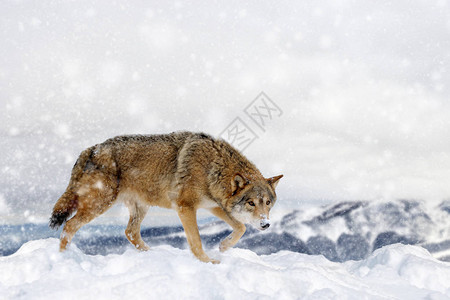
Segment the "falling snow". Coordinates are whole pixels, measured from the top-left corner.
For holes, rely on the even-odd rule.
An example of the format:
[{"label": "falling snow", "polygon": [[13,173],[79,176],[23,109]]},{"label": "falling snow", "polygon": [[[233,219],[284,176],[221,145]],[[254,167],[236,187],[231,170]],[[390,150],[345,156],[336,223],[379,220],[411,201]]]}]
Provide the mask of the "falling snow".
[{"label": "falling snow", "polygon": [[[52,206],[65,189],[75,160],[83,149],[117,135],[164,133],[179,130],[203,131],[217,136],[238,116],[255,131],[257,139],[243,152],[267,177],[283,173],[284,177],[277,188],[278,200],[274,209],[293,210],[308,205],[326,204],[345,200],[386,201],[409,199],[434,207],[450,198],[450,108],[448,83],[450,79],[450,3],[446,1],[382,1],[368,2],[336,1],[217,3],[154,2],[140,1],[114,2],[104,0],[57,3],[45,0],[36,2],[4,1],[0,3],[0,153],[0,224],[46,223]],[[281,116],[261,130],[243,111],[263,91],[284,111]],[[427,283],[429,289],[448,296],[448,290],[416,276],[417,288]],[[126,210],[119,206],[108,213],[115,222],[126,222]],[[375,276],[370,261],[354,270],[360,276]],[[87,268],[91,259],[76,253],[79,264],[66,266],[80,269]],[[166,213],[155,213],[151,222],[168,218]],[[38,252],[53,242],[48,241],[35,245]],[[282,259],[280,255],[261,259],[266,261]],[[321,291],[320,297],[330,296],[334,291]],[[41,267],[52,267],[51,256]],[[228,257],[230,261],[241,261],[240,255]],[[409,248],[400,250],[407,256],[411,253]],[[94,269],[101,263],[92,259]]]}]

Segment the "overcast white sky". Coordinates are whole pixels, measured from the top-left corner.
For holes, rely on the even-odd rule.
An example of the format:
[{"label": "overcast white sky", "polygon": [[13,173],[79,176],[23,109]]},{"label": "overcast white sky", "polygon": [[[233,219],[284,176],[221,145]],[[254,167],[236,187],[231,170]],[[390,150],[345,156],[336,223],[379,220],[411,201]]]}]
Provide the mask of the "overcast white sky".
[{"label": "overcast white sky", "polygon": [[[343,200],[413,198],[433,203],[450,198],[450,90],[450,1],[444,1],[254,1],[244,4],[240,1],[207,2],[137,1],[0,1],[0,219],[4,222],[21,220],[25,222],[45,219],[67,184],[71,168],[82,149],[116,135],[135,133],[160,133],[181,130],[203,131],[217,136],[235,117],[240,117],[260,137],[244,151],[266,176],[285,174],[278,188],[279,206],[290,209],[309,203],[318,204]],[[273,119],[262,132],[242,111],[262,90],[284,111],[282,115]]]}]

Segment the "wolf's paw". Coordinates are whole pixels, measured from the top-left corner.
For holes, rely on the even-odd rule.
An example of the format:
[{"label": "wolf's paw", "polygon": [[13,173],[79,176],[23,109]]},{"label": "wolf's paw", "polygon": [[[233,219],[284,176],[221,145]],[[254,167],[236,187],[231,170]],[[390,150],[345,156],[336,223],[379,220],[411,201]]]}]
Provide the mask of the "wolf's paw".
[{"label": "wolf's paw", "polygon": [[209,262],[213,264],[220,264],[220,260],[212,259],[210,259]]},{"label": "wolf's paw", "polygon": [[137,245],[136,248],[137,250],[142,251],[146,251],[150,250],[150,247],[148,245],[144,244],[140,245]]},{"label": "wolf's paw", "polygon": [[219,246],[219,248],[220,252],[224,252],[228,250],[231,246],[227,243],[226,244],[226,240],[222,242],[221,242]]},{"label": "wolf's paw", "polygon": [[218,264],[221,262],[218,260],[209,258],[206,254],[205,255],[199,256],[196,257],[201,261],[207,263]]}]

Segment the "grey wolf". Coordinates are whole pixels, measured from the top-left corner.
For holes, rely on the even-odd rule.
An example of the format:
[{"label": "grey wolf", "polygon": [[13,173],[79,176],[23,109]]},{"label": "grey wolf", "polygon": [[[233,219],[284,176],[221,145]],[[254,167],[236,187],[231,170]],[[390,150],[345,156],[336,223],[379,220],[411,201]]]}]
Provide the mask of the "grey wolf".
[{"label": "grey wolf", "polygon": [[150,249],[141,238],[140,226],[150,206],[157,206],[176,210],[183,226],[190,249],[200,261],[218,263],[218,261],[209,258],[203,250],[195,213],[202,207],[232,226],[233,232],[220,243],[220,250],[224,251],[235,245],[245,232],[248,223],[263,231],[270,226],[269,213],[276,201],[275,188],[282,175],[269,178],[264,178],[258,169],[236,149],[225,141],[203,133],[177,132],[171,134],[118,136],[84,150],[80,155],[73,168],[68,186],[54,206],[49,226],[56,229],[65,222],[60,241],[60,251],[64,251],[77,231],[83,226],[106,211],[117,201],[123,201],[129,209],[129,220],[125,233],[129,241],[140,251]]}]

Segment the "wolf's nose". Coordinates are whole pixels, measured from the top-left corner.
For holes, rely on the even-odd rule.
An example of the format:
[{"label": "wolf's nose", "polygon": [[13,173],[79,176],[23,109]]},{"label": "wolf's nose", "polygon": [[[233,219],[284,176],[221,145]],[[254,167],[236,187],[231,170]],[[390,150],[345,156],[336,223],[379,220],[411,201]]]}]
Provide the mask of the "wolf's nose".
[{"label": "wolf's nose", "polygon": [[268,223],[266,224],[260,227],[264,228],[262,229],[266,229],[271,225]]}]

